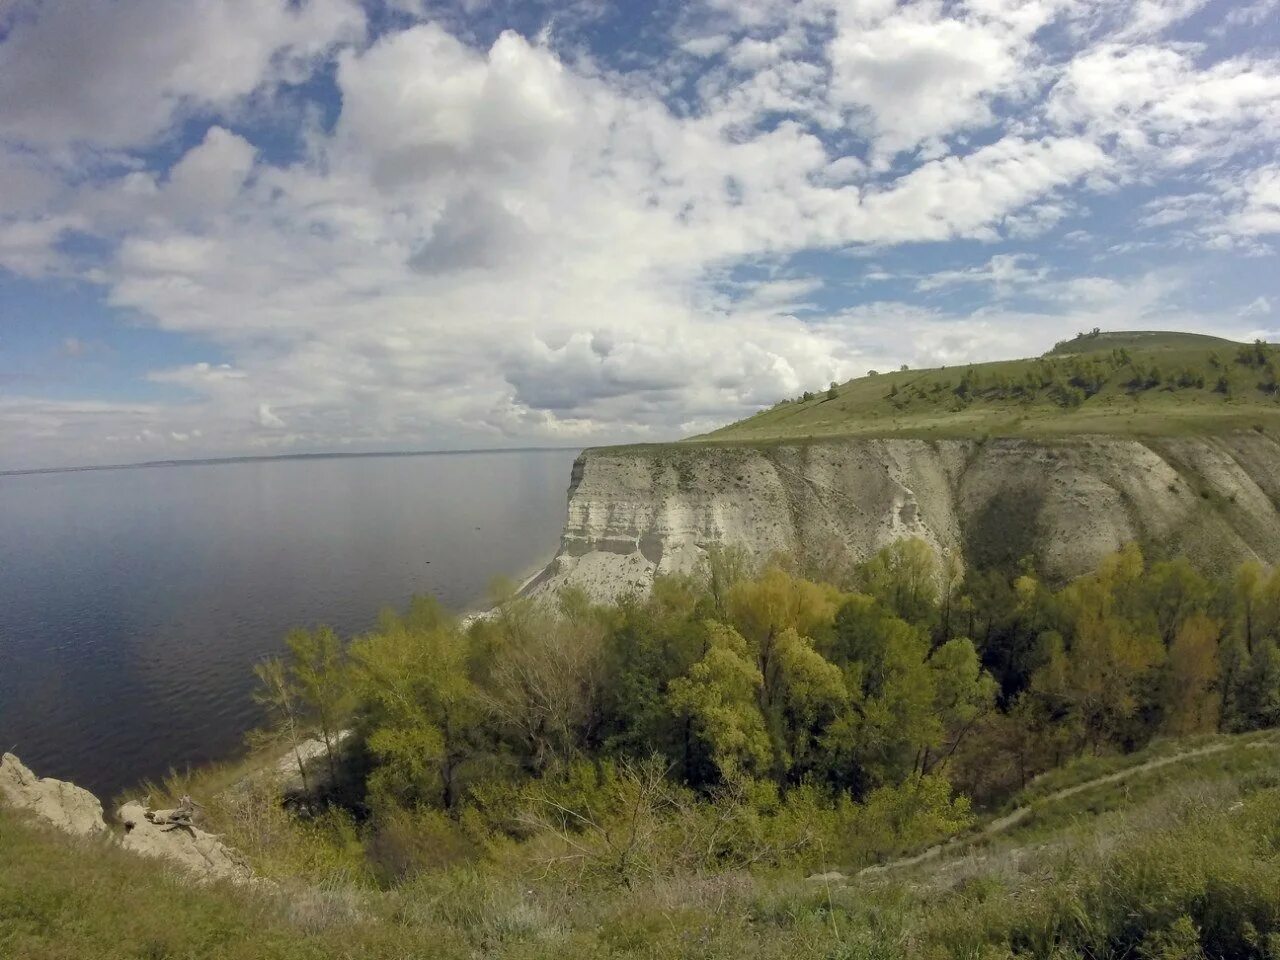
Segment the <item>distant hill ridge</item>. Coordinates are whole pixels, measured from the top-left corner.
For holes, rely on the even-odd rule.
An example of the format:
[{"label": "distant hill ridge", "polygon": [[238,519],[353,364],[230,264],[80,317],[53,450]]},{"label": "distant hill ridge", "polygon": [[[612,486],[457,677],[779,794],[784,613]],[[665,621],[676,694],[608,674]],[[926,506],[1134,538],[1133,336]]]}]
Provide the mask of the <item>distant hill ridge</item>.
[{"label": "distant hill ridge", "polygon": [[1259,341],[1247,344],[1202,334],[1161,331],[1093,331],[1059,343],[1041,357],[919,370],[878,372],[779,404],[741,421],[689,440],[693,441],[762,442],[860,436],[864,437],[981,438],[989,436],[1044,437],[1083,434],[1150,436],[1223,433],[1280,426],[1280,347]]}]

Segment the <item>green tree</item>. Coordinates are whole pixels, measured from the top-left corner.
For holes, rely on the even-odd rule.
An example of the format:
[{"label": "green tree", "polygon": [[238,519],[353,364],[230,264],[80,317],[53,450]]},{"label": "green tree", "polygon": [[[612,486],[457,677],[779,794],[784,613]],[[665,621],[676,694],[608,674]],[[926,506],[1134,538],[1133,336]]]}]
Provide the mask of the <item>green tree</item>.
[{"label": "green tree", "polygon": [[938,574],[936,558],[931,547],[923,540],[916,538],[900,539],[877,552],[862,568],[861,577],[865,592],[879,600],[905,620],[914,623],[930,622],[935,616],[938,596]]},{"label": "green tree", "polygon": [[283,747],[292,753],[297,765],[304,793],[311,793],[304,760],[298,748],[305,738],[302,713],[303,707],[299,691],[292,678],[288,667],[281,657],[273,657],[254,665],[254,673],[258,680],[258,687],[254,693],[254,700],[265,708],[268,719],[268,727],[250,735],[250,742],[256,747]]},{"label": "green tree", "polygon": [[755,664],[744,638],[731,628],[713,623],[709,628],[709,646],[703,657],[691,667],[687,675],[671,681],[667,701],[673,711],[690,719],[697,737],[704,742],[722,778],[728,782],[740,776],[756,776],[768,768],[771,754],[769,736],[759,708],[759,698],[764,678]]},{"label": "green tree", "polygon": [[956,638],[948,641],[934,651],[928,662],[933,675],[934,695],[934,711],[941,725],[943,735],[937,754],[931,754],[934,744],[924,743],[919,770],[927,774],[949,759],[974,726],[995,704],[996,682],[983,668],[974,645],[968,638]]},{"label": "green tree", "polygon": [[355,682],[363,703],[367,745],[377,764],[369,779],[371,797],[376,805],[391,802],[408,806],[429,801],[451,810],[460,798],[463,767],[475,752],[475,736],[486,709],[469,675],[467,638],[426,602],[405,617],[384,616],[379,631],[354,641],[350,653],[354,668]]},{"label": "green tree", "polygon": [[332,782],[337,782],[337,767],[335,753],[335,739],[350,703],[346,660],[341,642],[331,627],[321,626],[312,631],[297,627],[285,637],[290,656],[290,670],[300,698],[319,727],[325,747]]},{"label": "green tree", "polygon": [[814,649],[812,640],[799,635],[794,628],[786,627],[777,637],[769,675],[763,678],[769,725],[773,740],[775,778],[779,781],[797,781],[819,765],[823,739],[828,729],[844,711],[848,697],[840,668],[827,661]]},{"label": "green tree", "polygon": [[649,598],[626,597],[619,605],[614,622],[604,639],[605,682],[602,697],[601,741],[606,752],[641,760],[656,752],[684,765],[681,771],[686,777],[695,776],[688,765],[694,760],[688,748],[693,734],[689,723],[677,724],[667,701],[667,689],[672,680],[685,675],[709,648],[703,615],[710,612],[711,603],[705,590],[691,578],[661,577],[655,581]]},{"label": "green tree", "polygon": [[938,747],[944,733],[935,709],[935,677],[926,660],[930,644],[921,630],[894,616],[871,596],[855,595],[847,599],[836,615],[833,635],[825,647],[827,658],[842,670],[851,707],[832,723],[824,739],[829,777],[837,786],[852,788],[857,795],[882,784],[900,782],[918,766],[926,750]]},{"label": "green tree", "polygon": [[1247,665],[1239,677],[1239,689],[1237,695],[1237,725],[1243,729],[1258,729],[1271,726],[1280,725],[1280,646],[1270,638],[1257,638]]}]

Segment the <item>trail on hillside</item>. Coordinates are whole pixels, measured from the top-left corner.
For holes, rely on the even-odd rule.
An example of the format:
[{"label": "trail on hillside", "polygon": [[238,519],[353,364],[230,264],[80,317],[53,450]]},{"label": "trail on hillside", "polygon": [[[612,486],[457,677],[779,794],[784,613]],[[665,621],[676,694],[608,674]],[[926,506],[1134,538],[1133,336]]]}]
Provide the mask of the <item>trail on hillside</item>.
[{"label": "trail on hillside", "polygon": [[[1035,803],[1017,808],[987,824],[977,833],[955,838],[929,848],[916,855],[866,867],[859,871],[856,876],[866,876],[915,865],[938,857],[946,852],[957,850],[978,840],[1004,832],[1022,822],[1040,805],[1059,801],[1099,786],[1119,781],[1169,765],[1217,753],[1239,745],[1231,742],[1221,742],[1164,757],[1152,759],[1140,764],[1061,789],[1038,799]],[[1256,740],[1247,746],[1258,747],[1273,745],[1274,739]]]}]

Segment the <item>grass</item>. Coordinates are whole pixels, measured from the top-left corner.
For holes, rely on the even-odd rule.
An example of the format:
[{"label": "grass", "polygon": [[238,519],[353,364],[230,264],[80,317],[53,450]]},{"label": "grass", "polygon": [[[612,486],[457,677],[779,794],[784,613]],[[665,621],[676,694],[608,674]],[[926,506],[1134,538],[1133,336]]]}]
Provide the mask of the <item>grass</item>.
[{"label": "grass", "polygon": [[[824,390],[809,398],[783,402],[751,417],[687,441],[742,443],[818,440],[840,437],[984,438],[989,437],[1059,438],[1079,434],[1130,436],[1171,436],[1280,428],[1280,399],[1270,367],[1273,347],[1265,363],[1244,364],[1236,359],[1242,344],[1203,335],[1156,332],[1103,333],[1063,343],[1042,357],[935,369],[888,372],[855,379],[837,387],[833,398]],[[1152,370],[1159,370],[1159,383],[1150,383]]]},{"label": "grass", "polygon": [[732,870],[653,877],[630,886],[570,884],[501,855],[423,874],[384,890],[337,873],[319,883],[284,882],[247,888],[197,886],[102,842],[76,842],[0,809],[0,957],[39,960],[70,958],[330,958],[491,957],[511,960],[646,957],[755,958],[1130,957],[1280,957],[1280,751],[1254,737],[1199,741],[1189,746],[1223,743],[1222,751],[1125,781],[1126,790],[1083,791],[1054,807],[1039,791],[1072,785],[1189,745],[1166,742],[1147,754],[1095,766],[1080,764],[1030,788],[1027,796],[1044,805],[1035,822],[969,847],[960,855],[861,880],[816,883],[791,870]]}]

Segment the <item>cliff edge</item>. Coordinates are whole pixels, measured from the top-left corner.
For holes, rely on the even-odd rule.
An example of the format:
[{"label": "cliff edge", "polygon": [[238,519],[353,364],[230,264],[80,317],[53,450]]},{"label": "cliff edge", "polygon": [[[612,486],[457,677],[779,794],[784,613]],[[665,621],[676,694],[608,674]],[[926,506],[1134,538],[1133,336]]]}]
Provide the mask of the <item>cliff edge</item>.
[{"label": "cliff edge", "polygon": [[1102,556],[1136,540],[1156,555],[1186,554],[1194,563],[1214,567],[1251,558],[1280,563],[1280,444],[1261,431],[1248,430],[1221,435],[1149,438],[1088,435],[1047,439],[850,439],[753,445],[694,443],[588,449],[575,462],[569,491],[568,516],[558,555],[528,589],[540,595],[567,584],[579,586],[599,601],[646,589],[656,574],[694,571],[714,545],[739,545],[760,559],[782,552],[814,565],[860,562],[894,540],[915,536],[967,564],[1009,563],[1031,554],[1047,578],[1061,582],[1093,568]]}]

